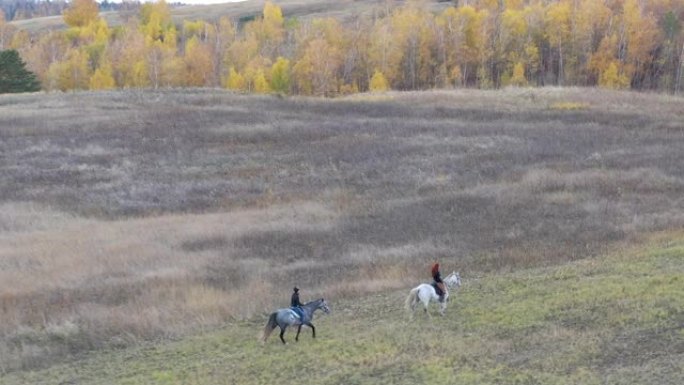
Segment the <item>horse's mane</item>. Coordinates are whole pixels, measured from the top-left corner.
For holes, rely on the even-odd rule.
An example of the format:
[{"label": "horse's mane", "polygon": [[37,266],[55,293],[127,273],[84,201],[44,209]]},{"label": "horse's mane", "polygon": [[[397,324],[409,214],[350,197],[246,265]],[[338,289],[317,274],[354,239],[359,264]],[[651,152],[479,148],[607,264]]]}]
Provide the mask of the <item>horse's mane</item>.
[{"label": "horse's mane", "polygon": [[322,298],[314,300],[304,303],[302,306],[304,306],[312,304],[316,302],[321,302],[325,300]]}]

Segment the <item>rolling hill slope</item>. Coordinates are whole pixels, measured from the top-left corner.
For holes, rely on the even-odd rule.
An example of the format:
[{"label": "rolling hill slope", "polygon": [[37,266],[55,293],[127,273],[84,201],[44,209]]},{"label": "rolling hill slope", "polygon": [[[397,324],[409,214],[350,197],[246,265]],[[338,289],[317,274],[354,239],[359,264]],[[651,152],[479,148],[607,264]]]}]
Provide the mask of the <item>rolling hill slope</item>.
[{"label": "rolling hill slope", "polygon": [[[361,15],[371,16],[374,12],[383,7],[384,0],[280,0],[275,2],[282,9],[284,17],[302,19],[332,17],[341,20],[353,19]],[[247,1],[218,4],[202,5],[190,5],[172,8],[171,12],[172,18],[176,24],[181,25],[184,20],[201,20],[214,21],[225,16],[237,21],[245,21],[261,15],[265,0],[245,0]],[[14,21],[10,23],[16,27],[31,32],[40,32],[52,29],[62,29],[66,27],[61,16],[45,17]],[[122,25],[125,16],[115,12],[106,12],[102,13],[109,26]],[[435,0],[431,0],[433,9],[437,10],[445,8],[449,3],[441,3]]]},{"label": "rolling hill slope", "polygon": [[446,316],[442,318],[436,314],[432,320],[418,312],[411,322],[402,307],[408,288],[333,303],[333,312],[328,316],[316,313],[318,338],[312,341],[309,329],[304,328],[299,342],[294,342],[292,331],[285,334],[290,344],[282,346],[275,334],[263,345],[256,339],[267,318],[266,314],[241,322],[232,322],[222,328],[175,341],[129,349],[103,352],[45,370],[11,373],[0,380],[1,384],[264,384],[268,383],[351,384],[569,384],[673,385],[684,383],[684,232],[659,234],[639,247],[619,250],[608,256],[553,267],[465,278],[464,286],[452,296]]},{"label": "rolling hill slope", "polygon": [[[681,384],[682,330],[682,245],[684,222],[684,110],[681,97],[575,88],[510,89],[496,91],[464,90],[356,95],[337,99],[242,95],[216,89],[125,90],[100,92],[0,95],[0,320],[0,383],[267,383],[282,375],[288,384],[302,372],[322,383],[406,382],[509,383]],[[293,283],[303,288],[303,299],[324,296],[334,305],[332,316],[318,318],[320,340],[305,338],[288,353],[273,338],[264,348],[255,341],[269,310],[286,303]],[[428,278],[428,267],[437,258],[445,271],[460,270],[466,283],[443,319],[435,319],[428,328],[406,321],[402,302],[410,287]]]}]

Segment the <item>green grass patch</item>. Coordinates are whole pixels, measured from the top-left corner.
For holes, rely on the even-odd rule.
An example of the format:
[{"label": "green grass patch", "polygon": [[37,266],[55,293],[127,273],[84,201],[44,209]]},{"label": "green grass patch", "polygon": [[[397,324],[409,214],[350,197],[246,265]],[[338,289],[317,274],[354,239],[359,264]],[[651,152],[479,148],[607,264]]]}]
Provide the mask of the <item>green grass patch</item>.
[{"label": "green grass patch", "polygon": [[403,309],[403,301],[409,289],[361,298],[357,301],[333,303],[333,314],[316,318],[318,338],[313,341],[309,329],[304,329],[297,344],[291,331],[285,335],[290,344],[283,346],[274,334],[265,345],[258,342],[257,337],[266,320],[265,316],[252,321],[227,325],[223,329],[173,342],[99,353],[81,360],[37,371],[8,373],[0,380],[2,384],[49,384],[68,383],[91,384],[257,384],[279,383],[350,384],[586,384],[684,384],[683,364],[684,360],[684,282],[682,275],[684,256],[684,237],[675,237],[614,255],[557,266],[475,278],[465,275],[462,290],[453,294],[445,317],[434,316],[431,320],[419,312],[411,322]]}]

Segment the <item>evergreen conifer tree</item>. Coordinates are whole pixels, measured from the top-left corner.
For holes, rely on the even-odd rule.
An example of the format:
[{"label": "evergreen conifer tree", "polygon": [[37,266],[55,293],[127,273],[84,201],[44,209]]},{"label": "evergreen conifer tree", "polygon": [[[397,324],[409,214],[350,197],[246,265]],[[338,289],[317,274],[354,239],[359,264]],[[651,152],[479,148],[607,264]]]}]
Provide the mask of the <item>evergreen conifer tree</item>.
[{"label": "evergreen conifer tree", "polygon": [[8,50],[0,51],[0,94],[5,93],[36,92],[40,90],[40,84],[35,75],[26,69],[24,63],[16,50]]}]

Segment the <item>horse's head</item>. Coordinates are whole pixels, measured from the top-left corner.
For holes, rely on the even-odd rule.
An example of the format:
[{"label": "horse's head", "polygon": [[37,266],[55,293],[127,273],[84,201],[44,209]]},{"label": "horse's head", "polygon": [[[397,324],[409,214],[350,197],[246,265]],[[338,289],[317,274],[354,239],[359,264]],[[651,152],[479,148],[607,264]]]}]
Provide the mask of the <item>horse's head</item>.
[{"label": "horse's head", "polygon": [[445,282],[448,287],[454,287],[459,288],[461,285],[461,278],[459,272],[454,271],[448,276],[444,279]]},{"label": "horse's head", "polygon": [[324,313],[329,314],[331,310],[330,309],[326,301],[322,298],[320,299],[320,303],[317,308],[317,309],[321,309]]}]

